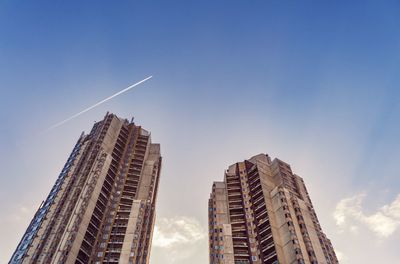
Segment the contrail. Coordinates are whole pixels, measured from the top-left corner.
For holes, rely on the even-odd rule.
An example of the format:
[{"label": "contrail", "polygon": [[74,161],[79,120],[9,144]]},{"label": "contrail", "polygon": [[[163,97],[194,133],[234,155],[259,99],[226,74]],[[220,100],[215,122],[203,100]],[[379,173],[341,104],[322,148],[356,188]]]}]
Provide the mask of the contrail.
[{"label": "contrail", "polygon": [[48,128],[46,131],[48,131],[57,127],[73,119],[90,110],[111,99],[127,91],[144,82],[152,78],[154,76],[150,76],[146,78],[114,94],[89,107],[70,117]]}]

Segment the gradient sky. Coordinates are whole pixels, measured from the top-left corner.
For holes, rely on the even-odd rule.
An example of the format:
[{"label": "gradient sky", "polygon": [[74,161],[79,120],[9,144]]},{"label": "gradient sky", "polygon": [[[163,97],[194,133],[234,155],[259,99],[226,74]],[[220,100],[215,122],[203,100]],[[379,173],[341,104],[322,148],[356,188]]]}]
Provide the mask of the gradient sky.
[{"label": "gradient sky", "polygon": [[[224,170],[231,164],[262,152],[290,163],[294,172],[304,177],[323,229],[332,242],[343,264],[397,263],[400,258],[400,181],[399,176],[400,136],[400,3],[396,1],[101,1],[23,1],[1,0],[0,5],[0,206],[0,263],[7,262],[40,203],[47,195],[81,131],[89,131],[93,123],[102,119],[107,110],[127,119],[135,115],[136,122],[152,132],[152,141],[161,143],[163,162],[158,204],[157,224],[151,259],[152,264],[208,263],[207,220],[207,201],[213,181],[222,180]],[[47,128],[110,95],[150,75],[154,78],[126,93],[57,128],[44,133]]]}]

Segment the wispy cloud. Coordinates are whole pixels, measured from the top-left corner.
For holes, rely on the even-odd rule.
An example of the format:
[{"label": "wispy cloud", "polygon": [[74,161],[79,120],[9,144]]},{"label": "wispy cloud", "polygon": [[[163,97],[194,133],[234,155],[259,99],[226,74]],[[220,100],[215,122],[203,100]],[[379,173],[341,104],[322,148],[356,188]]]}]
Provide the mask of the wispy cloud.
[{"label": "wispy cloud", "polygon": [[373,213],[369,214],[364,213],[363,205],[363,201],[366,196],[365,192],[348,198],[342,199],[337,205],[334,213],[334,217],[338,226],[343,229],[348,229],[354,233],[358,232],[359,226],[361,224],[365,226],[381,238],[386,238],[393,234],[400,226],[400,194],[389,204],[383,206]]},{"label": "wispy cloud", "polygon": [[31,219],[34,215],[38,207],[37,206],[19,205],[13,208],[9,211],[5,217],[0,218],[0,224],[7,224],[7,225],[11,223],[24,223]]}]

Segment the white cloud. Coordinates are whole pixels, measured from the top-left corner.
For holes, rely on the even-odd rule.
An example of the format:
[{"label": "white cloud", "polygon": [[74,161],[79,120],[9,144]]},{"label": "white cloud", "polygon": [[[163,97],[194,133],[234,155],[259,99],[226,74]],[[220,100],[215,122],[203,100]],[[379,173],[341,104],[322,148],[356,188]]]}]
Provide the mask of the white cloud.
[{"label": "white cloud", "polygon": [[341,251],[335,250],[335,252],[339,262],[342,262],[347,260],[347,259],[343,253]]},{"label": "white cloud", "polygon": [[385,205],[377,210],[376,212],[368,215],[363,212],[362,203],[366,195],[362,193],[349,198],[342,199],[337,205],[334,213],[334,217],[337,225],[343,229],[348,229],[354,233],[357,233],[359,228],[358,224],[363,224],[381,238],[386,238],[393,234],[400,226],[400,193],[396,198],[396,199],[389,204]]},{"label": "white cloud", "polygon": [[[153,263],[162,263],[166,264],[179,263],[184,263],[191,260],[196,256],[200,259],[198,256],[202,251],[207,257],[208,239],[208,233],[205,227],[203,227],[197,219],[183,216],[177,216],[179,217],[167,218],[158,218],[154,230],[152,254]],[[167,259],[164,258],[168,255]]]},{"label": "white cloud", "polygon": [[181,244],[194,243],[205,238],[207,233],[197,220],[193,218],[183,217],[176,217],[172,218],[162,218],[158,220],[154,230],[154,234],[153,245],[157,247],[166,248],[170,248]]}]

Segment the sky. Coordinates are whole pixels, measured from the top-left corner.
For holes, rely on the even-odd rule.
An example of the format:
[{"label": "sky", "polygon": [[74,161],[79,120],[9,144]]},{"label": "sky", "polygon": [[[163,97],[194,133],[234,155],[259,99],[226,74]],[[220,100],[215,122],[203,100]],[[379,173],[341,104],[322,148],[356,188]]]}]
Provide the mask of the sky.
[{"label": "sky", "polygon": [[[89,132],[94,122],[102,119],[107,110],[127,119],[134,117],[136,123],[151,131],[153,141],[161,144],[163,163],[157,208],[157,219],[151,256],[151,264],[208,263],[207,220],[207,204],[213,181],[222,181],[224,171],[229,165],[263,152],[288,162],[294,172],[304,178],[323,230],[331,240],[341,263],[348,264],[381,263],[397,263],[400,258],[400,183],[398,162],[400,155],[400,87],[400,3],[396,1],[235,1],[44,1],[1,0],[0,5],[0,216],[0,263],[8,261],[40,203],[47,195],[81,132]],[[150,75],[154,78],[56,128],[46,131],[53,125]]]}]

